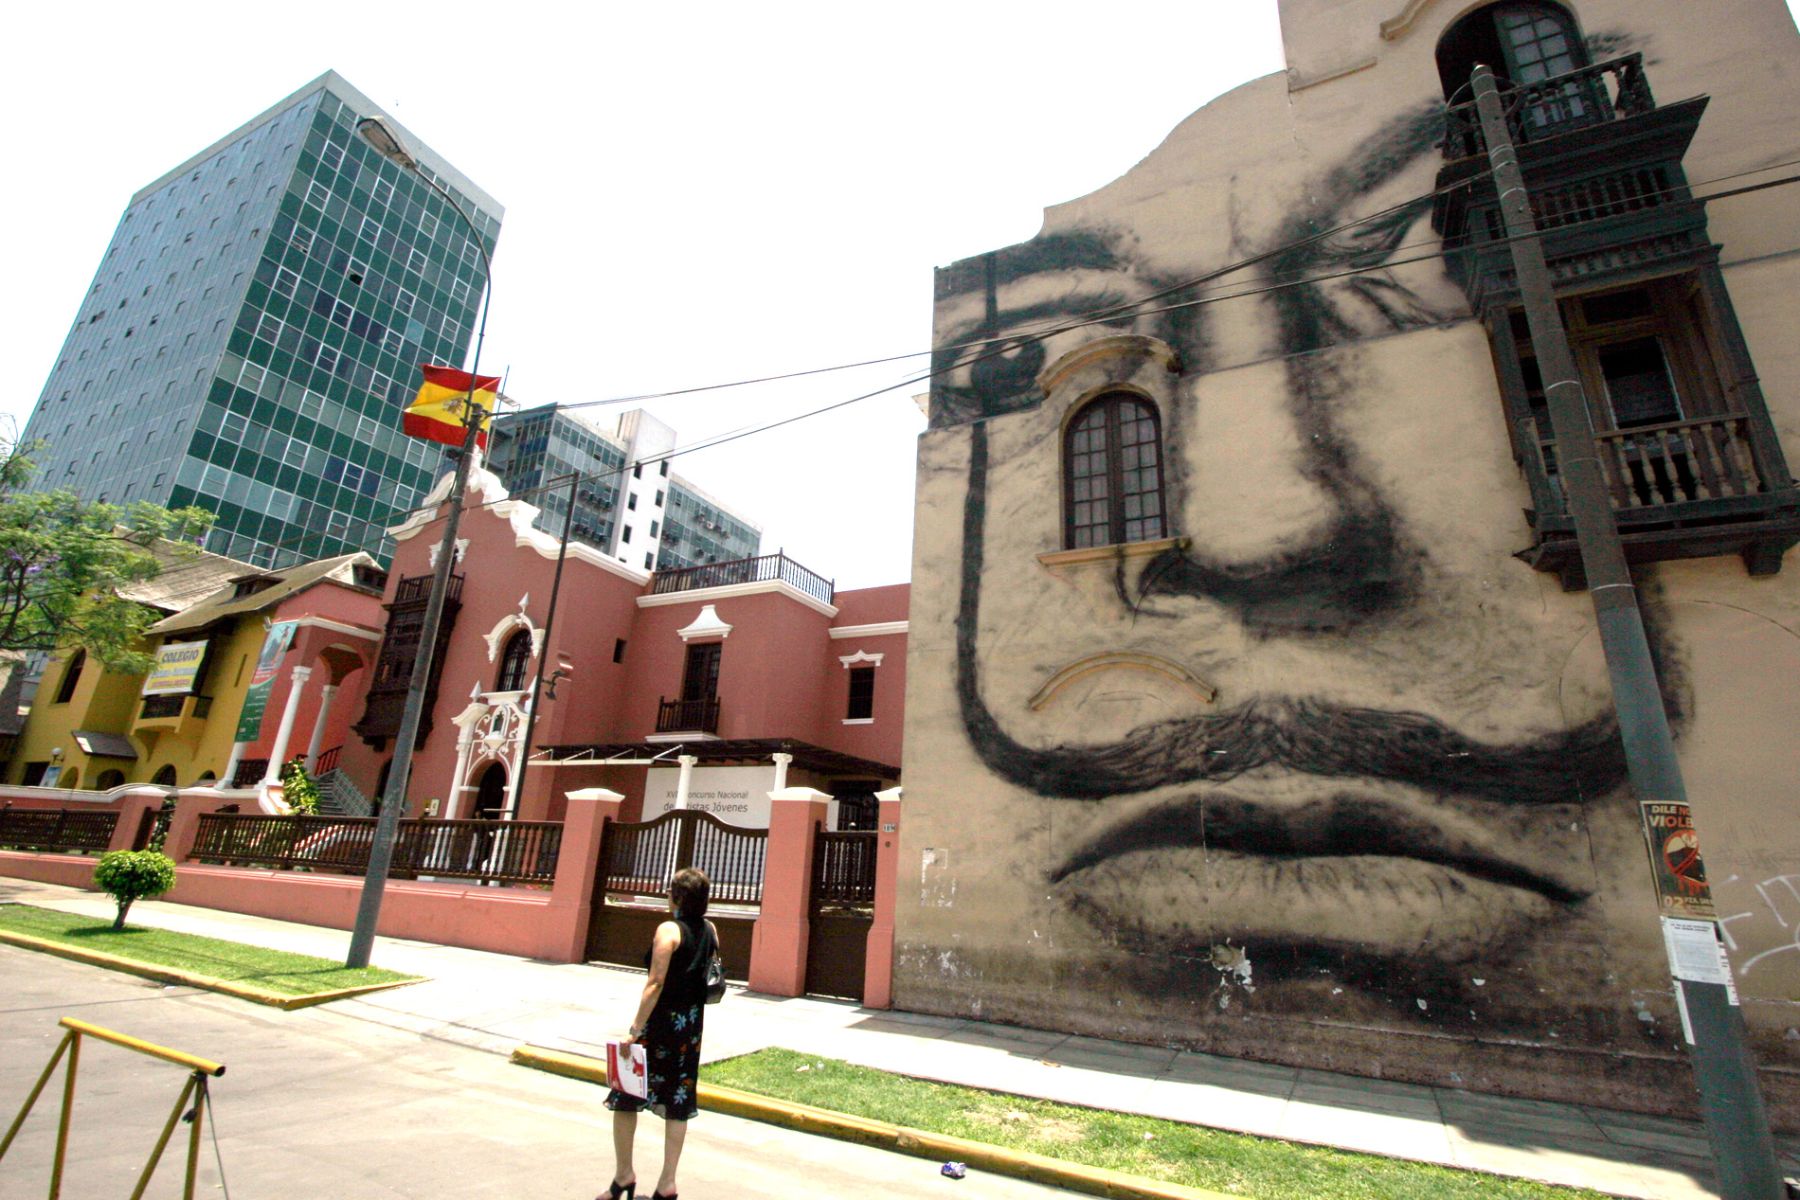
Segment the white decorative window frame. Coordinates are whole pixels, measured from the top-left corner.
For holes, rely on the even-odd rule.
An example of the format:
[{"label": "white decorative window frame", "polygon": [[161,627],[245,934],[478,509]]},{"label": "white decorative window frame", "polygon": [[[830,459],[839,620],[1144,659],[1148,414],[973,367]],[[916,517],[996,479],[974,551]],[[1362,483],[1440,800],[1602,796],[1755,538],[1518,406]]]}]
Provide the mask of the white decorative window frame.
[{"label": "white decorative window frame", "polygon": [[531,639],[531,657],[536,658],[541,652],[545,632],[534,625],[526,612],[530,597],[528,593],[519,600],[519,612],[506,615],[484,636],[487,646],[488,662],[494,663],[506,641],[515,630],[523,629],[529,632]]},{"label": "white decorative window frame", "polygon": [[874,667],[879,667],[882,663],[886,653],[872,653],[859,649],[856,653],[846,656],[839,656],[839,660],[843,667],[847,670],[861,663],[867,663]]}]

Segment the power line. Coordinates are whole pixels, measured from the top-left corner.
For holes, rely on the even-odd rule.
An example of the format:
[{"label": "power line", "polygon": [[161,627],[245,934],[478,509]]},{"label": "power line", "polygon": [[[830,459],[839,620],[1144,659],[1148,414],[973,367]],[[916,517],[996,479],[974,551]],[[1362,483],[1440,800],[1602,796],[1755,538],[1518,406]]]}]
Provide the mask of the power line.
[{"label": "power line", "polygon": [[[1261,286],[1240,288],[1152,309],[1141,307],[1155,300],[1210,282],[1418,204],[1437,195],[1469,186],[1485,173],[1448,188],[1440,189],[1247,258],[1136,300],[1095,310],[1038,331],[945,346],[944,351],[988,347],[987,351],[851,397],[759,425],[741,427],[656,455],[631,461],[613,468],[577,477],[582,482],[597,482],[644,465],[655,465],[838,410],[884,394],[915,385],[1069,331],[1114,320],[1124,312],[1149,316],[1287,290],[1468,253],[1467,247],[1444,248],[1440,242],[1410,242],[1395,249],[1435,245],[1439,248],[1422,254],[1320,274],[1286,273]],[[350,522],[357,528],[385,528],[441,507],[442,502],[392,510],[384,519],[358,518]],[[1800,182],[1798,175],[1691,198],[1702,203]],[[343,535],[319,529],[265,545],[269,550],[293,549],[307,541],[329,537],[343,540]],[[1799,159],[1734,173],[1690,184],[1688,190],[1799,164]],[[1536,238],[1621,219],[1636,213],[1610,214],[1539,231]],[[565,474],[556,481],[508,494],[508,502],[562,489],[570,477]],[[673,396],[701,390],[714,390],[742,384],[721,384],[656,395]],[[851,365],[874,365],[935,352],[929,351]],[[1677,195],[1682,189],[1670,187],[1644,197]],[[1511,244],[1511,238],[1483,242],[1485,248]],[[559,406],[566,409],[588,407],[616,400]],[[831,367],[795,374],[816,374],[847,367]],[[486,501],[472,508],[486,507],[503,501]]]}]

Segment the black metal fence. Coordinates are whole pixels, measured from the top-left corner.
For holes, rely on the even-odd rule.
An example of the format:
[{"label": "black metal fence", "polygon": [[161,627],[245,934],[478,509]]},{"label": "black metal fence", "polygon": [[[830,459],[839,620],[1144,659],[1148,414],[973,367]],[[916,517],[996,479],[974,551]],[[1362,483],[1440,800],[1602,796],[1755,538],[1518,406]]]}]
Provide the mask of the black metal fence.
[{"label": "black metal fence", "polygon": [[0,808],[0,847],[55,852],[96,853],[108,850],[118,819],[118,813],[113,811],[89,811],[74,809],[22,809],[9,806]]},{"label": "black metal fence", "polygon": [[834,598],[834,582],[825,579],[782,553],[656,572],[652,585],[652,594],[663,594],[749,583],[778,581],[786,583],[807,595],[829,604]]},{"label": "black metal fence", "polygon": [[877,834],[871,831],[835,832],[819,831],[816,836],[810,897],[814,906],[831,905],[859,907],[872,906],[875,894]]},{"label": "black metal fence", "polygon": [[[561,822],[465,820],[404,820],[400,824],[389,874],[396,878],[436,877],[505,884],[553,884],[563,828]],[[377,822],[375,818],[214,813],[201,816],[192,855],[200,861],[229,865],[329,871],[359,875],[365,872]]]},{"label": "black metal fence", "polygon": [[674,872],[690,865],[704,870],[711,881],[711,903],[760,904],[768,832],[731,825],[708,813],[692,810],[674,810],[645,823],[608,822],[601,842],[601,889],[603,893],[664,898]]}]

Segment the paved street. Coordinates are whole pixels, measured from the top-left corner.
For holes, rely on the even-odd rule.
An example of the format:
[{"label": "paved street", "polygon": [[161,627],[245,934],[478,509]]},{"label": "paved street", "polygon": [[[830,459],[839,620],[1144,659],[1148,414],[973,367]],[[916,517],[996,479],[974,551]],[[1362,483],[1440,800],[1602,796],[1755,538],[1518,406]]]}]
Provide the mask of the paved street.
[{"label": "paved street", "polygon": [[[213,1083],[219,1146],[230,1195],[239,1198],[333,1197],[363,1200],[592,1196],[608,1178],[608,1119],[597,1087],[512,1066],[493,1054],[316,1008],[288,1014],[216,995],[172,988],[0,945],[0,1122],[9,1122],[61,1036],[57,1018],[69,1015],[224,1062],[229,1071]],[[705,1112],[694,1122],[681,1176],[681,1194],[690,1198],[901,1197],[1016,1200],[1067,1194],[1008,1179],[973,1176],[957,1185],[938,1177],[934,1163]],[[80,1065],[70,1159],[63,1195],[69,1200],[115,1200],[127,1194],[185,1078],[182,1069],[87,1040]],[[0,1170],[0,1197],[19,1200],[45,1194],[59,1095],[60,1069]],[[645,1117],[640,1127],[639,1173],[651,1183],[660,1159],[661,1122]],[[183,1144],[171,1144],[149,1195],[166,1198],[180,1193]],[[210,1141],[204,1146],[199,1196],[223,1197]]]}]

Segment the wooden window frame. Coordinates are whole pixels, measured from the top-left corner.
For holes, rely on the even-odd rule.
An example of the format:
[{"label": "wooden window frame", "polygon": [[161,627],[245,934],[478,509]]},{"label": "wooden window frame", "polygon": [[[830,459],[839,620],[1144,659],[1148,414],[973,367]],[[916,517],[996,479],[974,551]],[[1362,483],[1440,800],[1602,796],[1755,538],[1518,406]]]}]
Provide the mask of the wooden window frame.
[{"label": "wooden window frame", "polygon": [[[1169,529],[1163,439],[1159,407],[1151,400],[1135,391],[1109,391],[1087,402],[1074,412],[1064,428],[1061,446],[1063,489],[1063,546],[1070,549],[1158,540],[1166,536]],[[1097,409],[1101,410],[1105,439],[1103,450],[1107,491],[1106,539],[1080,542],[1077,531],[1095,527],[1075,524],[1077,475],[1074,469],[1073,440],[1082,430],[1083,422]],[[1132,495],[1156,497],[1155,529],[1142,530],[1143,536],[1127,538],[1126,525],[1132,519],[1148,522],[1153,518],[1126,518],[1125,511],[1123,448],[1121,438],[1122,412],[1128,405],[1141,410],[1149,421],[1154,434],[1146,444],[1154,449],[1155,490],[1140,490]]]}]

